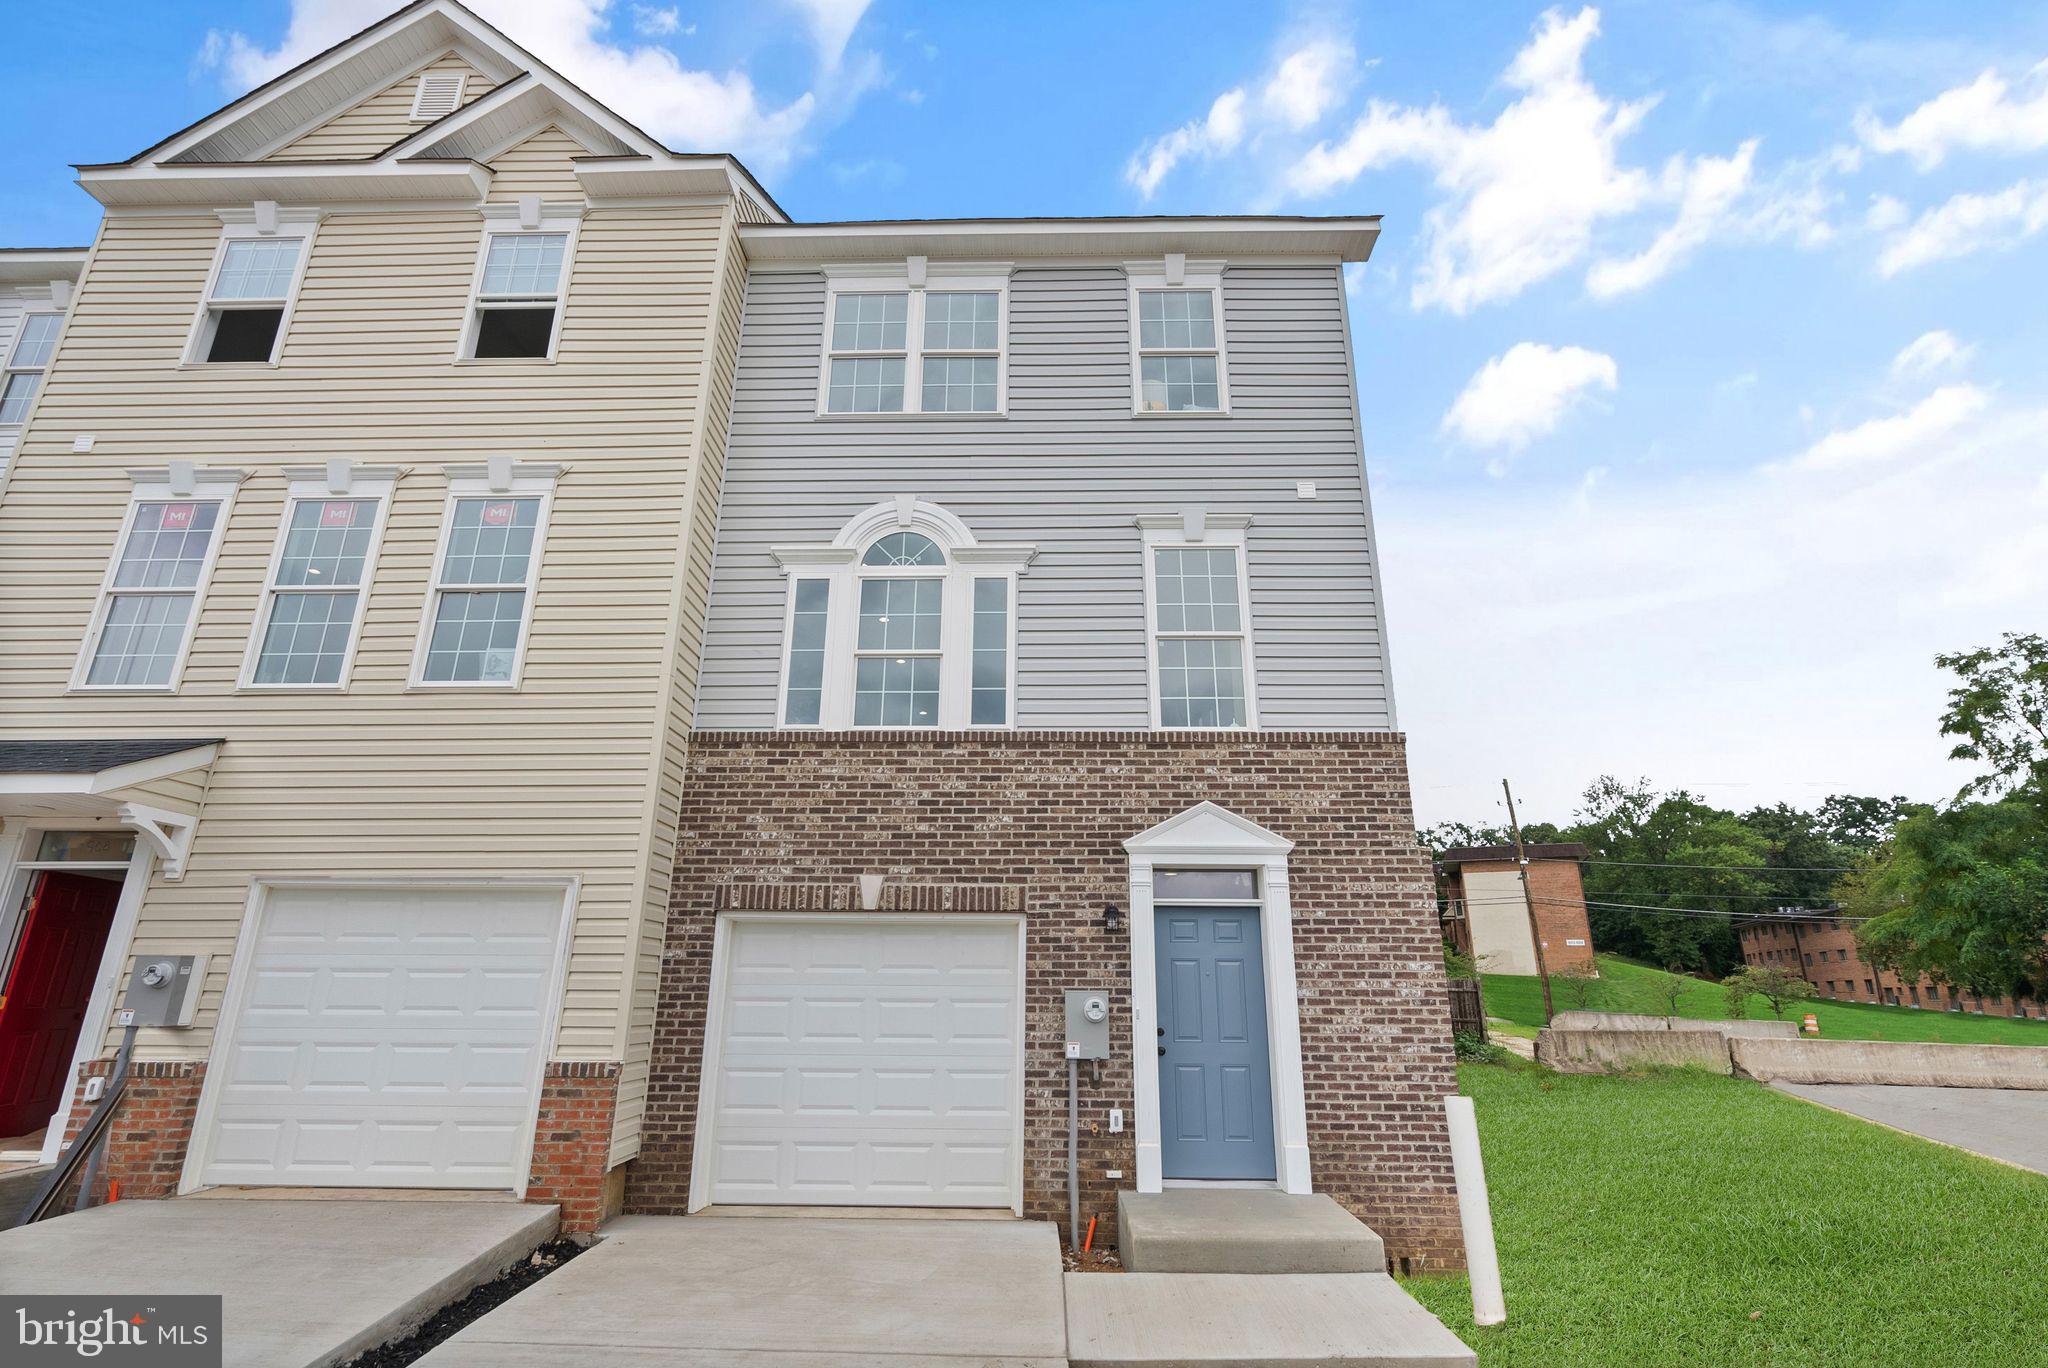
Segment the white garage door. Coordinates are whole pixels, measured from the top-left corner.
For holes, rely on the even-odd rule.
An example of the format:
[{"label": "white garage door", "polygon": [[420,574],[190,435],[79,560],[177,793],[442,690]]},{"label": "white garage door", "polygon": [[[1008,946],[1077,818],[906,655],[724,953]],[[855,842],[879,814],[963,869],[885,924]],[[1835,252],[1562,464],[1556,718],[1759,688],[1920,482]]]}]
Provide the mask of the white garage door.
[{"label": "white garage door", "polygon": [[715,1203],[1007,1207],[1019,1201],[1020,1013],[1018,920],[1007,918],[841,918],[819,920],[734,920],[729,929],[709,1152],[709,1200]]},{"label": "white garage door", "polygon": [[205,1183],[462,1188],[517,1187],[530,1149],[564,912],[561,889],[273,889],[265,902],[230,1037],[213,1062],[211,1129],[200,1177]]}]

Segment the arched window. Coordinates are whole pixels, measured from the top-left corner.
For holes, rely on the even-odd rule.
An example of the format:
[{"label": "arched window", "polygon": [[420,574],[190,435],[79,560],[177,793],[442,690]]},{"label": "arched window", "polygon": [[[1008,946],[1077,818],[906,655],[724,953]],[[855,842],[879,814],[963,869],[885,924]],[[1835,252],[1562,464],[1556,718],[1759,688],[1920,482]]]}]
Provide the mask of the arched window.
[{"label": "arched window", "polygon": [[790,580],[780,709],[784,727],[913,728],[1007,727],[1013,723],[1015,583],[1036,548],[981,543],[961,520],[935,505],[904,497],[870,508],[847,523],[831,544],[773,548]]}]

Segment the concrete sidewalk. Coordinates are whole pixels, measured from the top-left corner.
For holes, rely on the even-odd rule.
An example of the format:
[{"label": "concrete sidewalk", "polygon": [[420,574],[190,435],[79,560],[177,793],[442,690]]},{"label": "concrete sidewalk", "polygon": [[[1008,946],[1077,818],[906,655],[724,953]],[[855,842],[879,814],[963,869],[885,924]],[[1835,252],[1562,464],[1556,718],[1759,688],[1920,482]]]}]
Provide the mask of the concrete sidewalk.
[{"label": "concrete sidewalk", "polygon": [[1066,1363],[1066,1332],[1058,1236],[1047,1222],[960,1220],[627,1216],[605,1225],[600,1244],[446,1341],[419,1361],[422,1368],[520,1368],[583,1362],[634,1368],[764,1368],[767,1364],[823,1368],[1058,1368]]},{"label": "concrete sidewalk", "polygon": [[0,1233],[0,1295],[49,1294],[137,1297],[189,1294],[222,1294],[224,1363],[231,1368],[325,1368],[397,1337],[550,1239],[558,1227],[557,1209],[512,1201],[204,1199],[128,1200]]},{"label": "concrete sidewalk", "polygon": [[1841,1084],[1809,1084],[1774,1081],[1768,1086],[1812,1102],[2024,1168],[2048,1175],[2048,1092],[2029,1090]]}]

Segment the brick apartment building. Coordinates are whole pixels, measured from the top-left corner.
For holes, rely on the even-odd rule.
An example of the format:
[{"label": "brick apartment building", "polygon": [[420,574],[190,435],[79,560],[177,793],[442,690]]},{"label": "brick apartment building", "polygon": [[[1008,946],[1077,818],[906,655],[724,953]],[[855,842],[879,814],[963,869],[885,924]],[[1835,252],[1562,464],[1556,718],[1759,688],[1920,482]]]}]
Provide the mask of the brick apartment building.
[{"label": "brick apartment building", "polygon": [[[1532,975],[1538,972],[1514,847],[1509,845],[1451,849],[1437,858],[1447,940],[1463,952],[1477,956],[1487,972]],[[1579,861],[1586,857],[1586,846],[1574,843],[1527,844],[1530,886],[1547,969],[1552,973],[1594,969],[1595,962]]]},{"label": "brick apartment building", "polygon": [[1806,979],[1823,999],[1857,1001],[2000,1016],[2048,1017],[2048,1006],[2032,999],[1988,998],[1925,978],[1908,983],[1893,971],[1876,969],[1861,956],[1852,925],[1823,914],[1803,913],[1768,919],[1741,927],[1738,932],[1745,964],[1790,968]]}]

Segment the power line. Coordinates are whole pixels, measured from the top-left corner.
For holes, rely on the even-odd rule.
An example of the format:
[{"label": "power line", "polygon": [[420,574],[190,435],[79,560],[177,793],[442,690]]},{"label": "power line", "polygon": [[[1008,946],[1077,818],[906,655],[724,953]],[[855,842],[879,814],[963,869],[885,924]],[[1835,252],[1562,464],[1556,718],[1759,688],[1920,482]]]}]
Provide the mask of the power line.
[{"label": "power line", "polygon": [[[1861,923],[1872,918],[1856,916],[1845,916],[1827,909],[1802,909],[1795,913],[1658,906],[1598,900],[1539,897],[1535,901],[1549,904],[1594,907],[1659,914],[1717,918],[1755,922],[1828,921]],[[1463,900],[1467,906],[1495,906],[1518,905],[1523,901],[1519,898],[1468,899]]]},{"label": "power line", "polygon": [[1594,865],[1695,870],[1730,871],[1749,873],[1840,873],[1854,872],[1855,867],[1820,866],[1802,867],[1758,865],[1745,865],[1741,866],[1596,859],[1588,858],[1579,862]]}]

